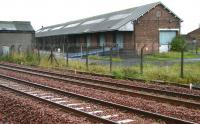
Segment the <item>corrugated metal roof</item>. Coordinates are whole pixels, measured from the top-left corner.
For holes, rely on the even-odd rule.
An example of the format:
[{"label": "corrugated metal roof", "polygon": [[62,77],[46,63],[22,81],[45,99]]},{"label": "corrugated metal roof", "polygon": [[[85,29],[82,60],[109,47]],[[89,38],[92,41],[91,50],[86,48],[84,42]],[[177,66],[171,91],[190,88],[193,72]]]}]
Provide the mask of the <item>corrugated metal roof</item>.
[{"label": "corrugated metal roof", "polygon": [[32,27],[30,22],[24,21],[0,21],[0,31],[34,31],[33,27]]},{"label": "corrugated metal roof", "polygon": [[117,30],[124,25],[131,21],[137,20],[138,18],[142,16],[153,8],[159,4],[161,4],[164,6],[161,2],[155,2],[157,3],[153,3],[141,6],[128,9],[120,11],[110,13],[92,17],[75,21],[73,21],[56,25],[45,27],[44,27],[40,29],[36,32],[36,37],[40,37],[56,35],[69,34],[78,34],[85,33],[100,32]]}]

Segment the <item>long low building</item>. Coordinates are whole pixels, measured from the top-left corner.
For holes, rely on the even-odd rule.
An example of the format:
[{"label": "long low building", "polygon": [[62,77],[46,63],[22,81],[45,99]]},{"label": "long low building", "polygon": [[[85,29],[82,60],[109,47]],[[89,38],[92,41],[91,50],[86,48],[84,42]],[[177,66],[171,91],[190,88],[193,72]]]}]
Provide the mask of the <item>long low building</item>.
[{"label": "long low building", "polygon": [[13,51],[19,52],[26,51],[26,50],[31,48],[35,43],[35,32],[33,28],[30,23],[31,22],[17,21],[0,21],[0,55],[3,54],[8,54],[12,48]]},{"label": "long low building", "polygon": [[120,11],[110,13],[96,16],[79,20],[69,22],[41,28],[36,32],[37,42],[37,46],[41,49],[47,49],[51,47],[63,49],[62,44],[66,43],[71,44],[70,49],[72,50],[79,49],[80,45],[85,43],[90,48],[97,48],[105,46],[109,46],[113,45],[118,47],[121,52],[132,52],[137,54],[140,53],[141,48],[145,45],[147,49],[146,50],[147,53],[152,53],[157,52],[168,51],[168,45],[174,37],[180,33],[180,25],[182,21],[178,16],[169,9],[161,2],[153,3]]}]

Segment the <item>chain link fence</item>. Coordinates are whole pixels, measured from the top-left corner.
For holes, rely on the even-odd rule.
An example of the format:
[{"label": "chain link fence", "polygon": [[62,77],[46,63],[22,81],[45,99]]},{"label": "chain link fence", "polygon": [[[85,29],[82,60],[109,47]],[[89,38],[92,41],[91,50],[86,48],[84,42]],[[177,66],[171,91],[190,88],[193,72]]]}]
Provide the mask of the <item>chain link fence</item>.
[{"label": "chain link fence", "polygon": [[[186,47],[187,47],[186,51],[180,52],[166,52],[171,49],[169,44],[165,52],[159,53],[160,46],[153,46],[150,44],[146,44],[140,45],[139,49],[135,50],[133,45],[124,43],[88,43],[83,43],[59,42],[58,44],[54,43],[54,44],[49,43],[47,44],[38,44],[34,47],[28,46],[26,51],[17,50],[10,47],[9,55],[13,55],[15,53],[25,56],[26,59],[31,59],[28,61],[37,61],[32,63],[32,65],[45,66],[50,68],[52,67],[61,68],[59,69],[67,68],[80,70],[106,74],[112,74],[120,78],[127,77],[153,79],[161,80],[178,81],[182,81],[183,77],[184,83],[193,82],[200,82],[199,76],[200,78],[200,51],[198,43],[187,43]],[[27,62],[23,60],[22,64]],[[35,54],[31,56],[29,53]]]}]

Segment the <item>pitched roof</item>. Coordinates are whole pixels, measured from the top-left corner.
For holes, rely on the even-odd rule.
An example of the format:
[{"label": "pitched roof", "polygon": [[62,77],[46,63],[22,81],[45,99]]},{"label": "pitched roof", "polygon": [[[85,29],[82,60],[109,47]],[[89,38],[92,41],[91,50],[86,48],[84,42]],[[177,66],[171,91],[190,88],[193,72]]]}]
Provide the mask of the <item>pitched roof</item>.
[{"label": "pitched roof", "polygon": [[[96,16],[79,20],[69,22],[55,25],[41,28],[36,33],[36,37],[40,37],[56,35],[69,34],[77,34],[86,33],[99,32],[110,31],[119,30],[119,28],[127,24],[128,22],[137,20],[139,18],[149,11],[153,8],[160,4],[164,6],[161,2],[155,2],[157,3],[153,3],[141,6],[128,9],[110,13]],[[178,16],[177,16],[171,11],[166,7],[164,8],[166,8],[171,12],[178,18],[181,20]]]},{"label": "pitched roof", "polygon": [[0,21],[0,31],[34,31],[33,27],[32,27],[30,22],[24,21]]},{"label": "pitched roof", "polygon": [[200,39],[200,28],[198,28],[188,33],[187,36],[193,38]]}]

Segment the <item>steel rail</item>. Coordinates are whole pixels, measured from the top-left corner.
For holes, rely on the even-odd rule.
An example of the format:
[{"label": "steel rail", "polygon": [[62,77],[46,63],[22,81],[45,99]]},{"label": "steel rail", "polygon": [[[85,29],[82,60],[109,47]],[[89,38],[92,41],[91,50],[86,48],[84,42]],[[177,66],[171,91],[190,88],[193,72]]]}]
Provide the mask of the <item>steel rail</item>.
[{"label": "steel rail", "polygon": [[[172,98],[155,95],[146,93],[133,91],[133,90],[128,87],[132,87],[131,86],[123,88],[120,88],[121,85],[113,85],[117,83],[115,83],[112,85],[106,85],[109,83],[107,83],[103,85],[96,84],[96,82],[92,81],[94,82],[90,83],[78,80],[72,79],[61,78],[62,75],[61,75],[54,73],[50,72],[51,75],[44,74],[42,73],[47,73],[42,71],[32,70],[24,71],[27,68],[21,68],[24,69],[24,70],[14,69],[14,67],[2,67],[0,64],[0,68],[9,69],[11,70],[20,72],[25,73],[31,74],[39,76],[41,76],[57,80],[68,82],[73,82],[73,83],[91,87],[100,88],[106,90],[114,91],[115,92],[119,92],[128,95],[135,96],[139,96],[144,97],[151,100],[153,99],[158,101],[160,102],[164,102],[171,103],[176,105],[180,105],[192,108],[200,108],[200,103],[192,101],[176,99],[177,98]],[[183,97],[184,95],[185,94],[179,94],[179,96]],[[196,96],[194,98],[198,99],[199,98],[200,100],[200,97]],[[56,75],[60,77],[58,77],[52,76],[52,75]],[[194,95],[190,95],[189,97],[193,96]],[[187,97],[185,96],[185,98],[188,98],[188,95]],[[37,72],[32,72],[34,71],[36,71]],[[124,86],[125,85],[121,86],[124,87]],[[28,71],[32,71],[30,72]]]},{"label": "steel rail", "polygon": [[[158,80],[149,80],[149,82],[154,83],[168,85],[176,86],[185,88],[189,88],[191,86],[184,84],[180,84],[175,82],[171,82]],[[114,76],[110,75],[95,73],[94,73],[83,71],[76,70],[76,74],[77,73],[85,75],[89,75],[103,77],[115,78]],[[131,81],[136,81],[143,82],[143,83],[147,81],[143,79],[134,78],[126,77],[124,78],[127,79]],[[4,65],[12,67],[28,69],[34,70],[36,69],[23,67],[9,65],[7,64],[0,63],[0,65]],[[192,88],[196,90],[200,90],[200,87],[193,86]],[[63,70],[71,72],[74,72],[74,70],[70,69],[63,69]],[[54,69],[58,69],[59,68],[52,68]],[[49,71],[45,71],[43,72],[47,72]],[[61,69],[59,67],[60,71]],[[53,72],[48,72],[51,73]]]},{"label": "steel rail", "polygon": [[81,98],[87,100],[100,103],[100,104],[112,107],[119,109],[126,110],[130,112],[133,112],[138,114],[143,115],[150,117],[157,118],[155,119],[160,119],[164,121],[168,124],[197,124],[197,123],[185,120],[184,120],[177,118],[164,115],[143,110],[135,108],[122,105],[119,104],[106,101],[94,98],[71,92],[65,91],[60,89],[47,86],[39,84],[24,80],[0,74],[0,77],[4,79],[10,80],[27,85],[34,86],[40,88],[45,89],[61,94],[70,95],[72,96]]}]

